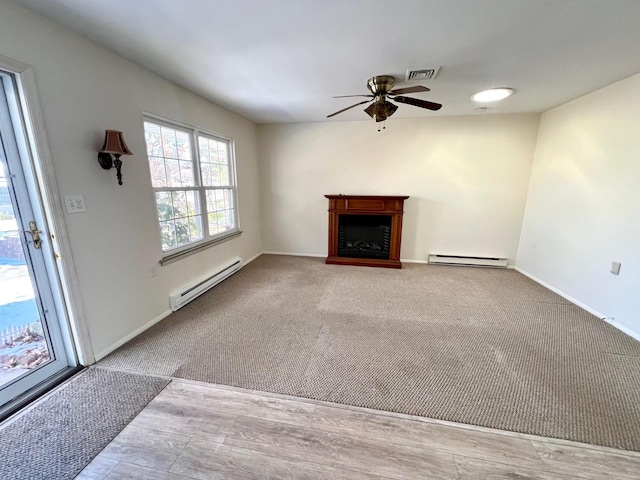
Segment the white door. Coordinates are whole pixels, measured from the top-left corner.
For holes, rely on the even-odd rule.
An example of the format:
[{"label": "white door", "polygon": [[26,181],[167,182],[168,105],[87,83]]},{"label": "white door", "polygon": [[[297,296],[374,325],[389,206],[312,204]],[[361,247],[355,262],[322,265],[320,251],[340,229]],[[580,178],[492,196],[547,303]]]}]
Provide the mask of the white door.
[{"label": "white door", "polygon": [[58,283],[52,281],[50,262],[54,262],[47,226],[38,223],[44,222],[43,208],[35,182],[18,96],[18,91],[14,76],[0,69],[0,414],[8,409],[11,403],[76,364],[73,352],[69,352],[65,335],[69,335],[66,319],[60,317],[60,302],[61,294]]}]

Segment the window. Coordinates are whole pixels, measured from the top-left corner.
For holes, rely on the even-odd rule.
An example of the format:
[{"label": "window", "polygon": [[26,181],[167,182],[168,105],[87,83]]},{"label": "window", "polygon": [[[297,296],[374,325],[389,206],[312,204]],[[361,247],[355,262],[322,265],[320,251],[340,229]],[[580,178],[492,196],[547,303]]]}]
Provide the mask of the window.
[{"label": "window", "polygon": [[163,251],[166,258],[173,254],[191,250],[227,236],[238,233],[233,148],[230,140],[192,128],[153,119],[147,117],[144,122],[145,137],[152,184],[154,190]]}]

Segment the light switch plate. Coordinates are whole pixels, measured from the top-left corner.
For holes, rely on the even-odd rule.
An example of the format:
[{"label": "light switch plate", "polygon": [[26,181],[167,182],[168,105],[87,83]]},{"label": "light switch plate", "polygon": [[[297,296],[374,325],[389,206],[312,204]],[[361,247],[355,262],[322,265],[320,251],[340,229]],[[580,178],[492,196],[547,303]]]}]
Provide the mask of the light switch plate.
[{"label": "light switch plate", "polygon": [[71,195],[69,196],[64,196],[66,209],[67,213],[72,214],[78,213],[82,213],[86,212],[86,207],[84,197],[81,195]]},{"label": "light switch plate", "polygon": [[617,262],[612,262],[611,273],[615,275],[619,275],[621,266],[621,263]]}]

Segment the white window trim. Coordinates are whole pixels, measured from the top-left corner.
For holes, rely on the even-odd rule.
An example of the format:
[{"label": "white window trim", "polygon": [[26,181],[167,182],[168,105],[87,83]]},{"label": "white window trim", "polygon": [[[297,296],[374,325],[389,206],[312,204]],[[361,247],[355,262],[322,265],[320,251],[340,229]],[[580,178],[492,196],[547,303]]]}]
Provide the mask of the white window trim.
[{"label": "white window trim", "polygon": [[[161,246],[162,256],[159,263],[163,265],[172,263],[180,258],[199,252],[209,247],[229,240],[242,234],[240,227],[235,143],[233,139],[224,135],[182,122],[173,120],[153,113],[142,112],[142,130],[145,135],[144,123],[147,121],[171,128],[188,130],[190,134],[191,147],[198,167],[193,174],[199,186],[195,187],[182,187],[178,190],[198,190],[201,204],[206,206],[204,199],[204,190],[218,188],[231,189],[234,207],[235,229],[211,236],[209,234],[207,215],[203,215],[203,229],[207,234],[207,238],[165,251],[162,250],[162,237],[160,225],[157,216],[158,212],[155,192],[160,191],[172,191],[173,187],[151,187],[155,209],[157,238]],[[200,134],[228,142],[228,152],[230,160],[230,170],[229,175],[232,180],[232,185],[223,187],[202,187],[198,142],[198,138]],[[146,151],[146,137],[144,140],[150,182],[151,176],[148,151]]]}]

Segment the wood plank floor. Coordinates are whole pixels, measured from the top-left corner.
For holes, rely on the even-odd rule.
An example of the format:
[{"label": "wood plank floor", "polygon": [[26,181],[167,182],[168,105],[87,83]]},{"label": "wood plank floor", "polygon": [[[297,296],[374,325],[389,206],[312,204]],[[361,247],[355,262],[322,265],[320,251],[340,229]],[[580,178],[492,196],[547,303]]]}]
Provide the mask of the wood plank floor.
[{"label": "wood plank floor", "polygon": [[295,479],[549,479],[640,479],[640,453],[624,451],[409,416],[217,386],[174,379],[76,478],[83,480]]}]

